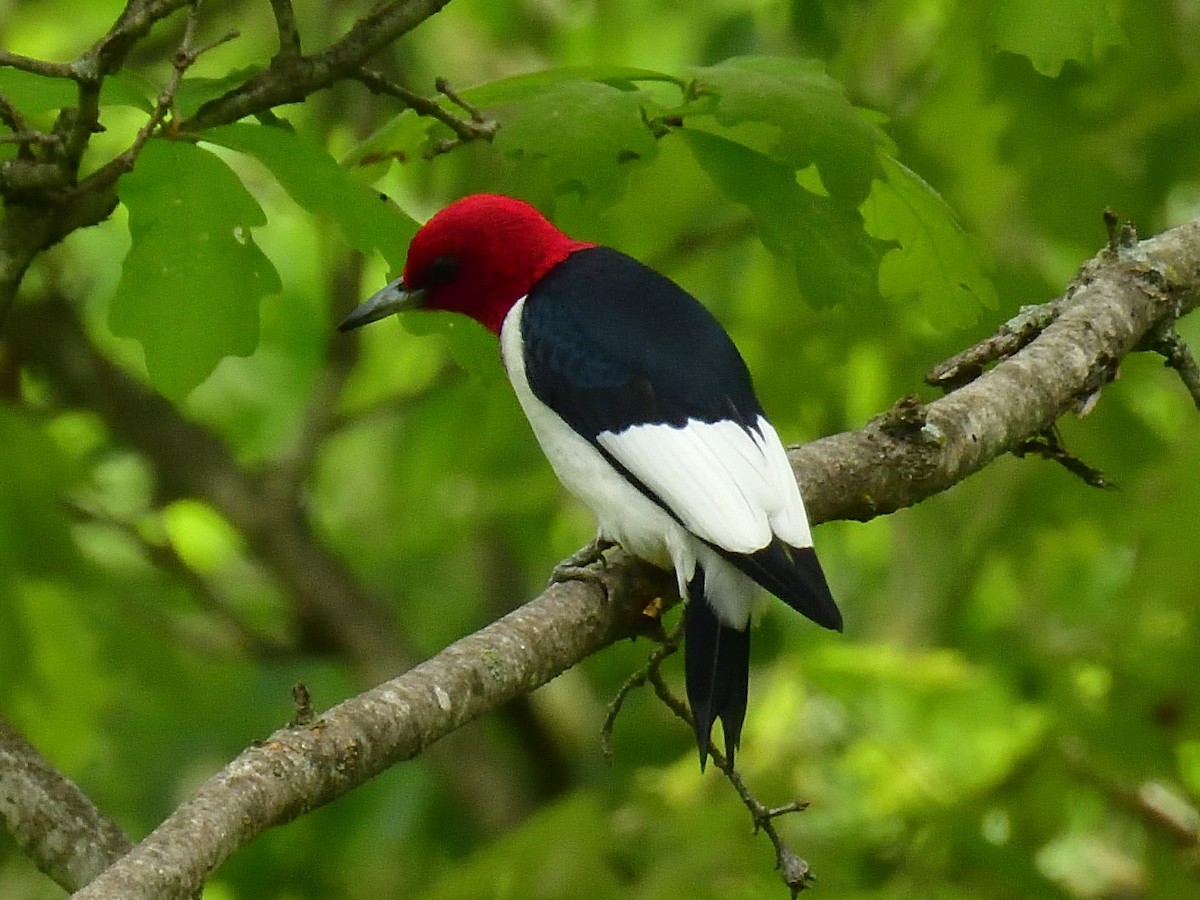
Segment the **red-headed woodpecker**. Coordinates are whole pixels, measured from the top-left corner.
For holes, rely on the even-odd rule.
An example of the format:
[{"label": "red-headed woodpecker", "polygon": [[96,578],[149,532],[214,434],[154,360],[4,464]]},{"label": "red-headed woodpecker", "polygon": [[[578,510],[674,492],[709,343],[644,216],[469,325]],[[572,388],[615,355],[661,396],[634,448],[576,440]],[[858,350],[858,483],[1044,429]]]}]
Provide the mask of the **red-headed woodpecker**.
[{"label": "red-headed woodpecker", "polygon": [[699,302],[667,278],[616,250],[570,239],[527,203],[496,195],[474,195],[449,205],[426,223],[411,242],[403,275],[358,307],[339,327],[347,331],[404,309],[442,309],[469,315],[498,335],[505,369],[542,449],[562,483],[592,510],[602,538],[653,564],[674,569],[685,606],[685,671],[702,769],[708,757],[712,724],[720,718],[731,763],[739,740],[747,706],[750,610],[759,585],[823,627],[840,630],[843,623],[815,554],[803,501],[780,439],[762,411],[744,361],[725,331]]}]

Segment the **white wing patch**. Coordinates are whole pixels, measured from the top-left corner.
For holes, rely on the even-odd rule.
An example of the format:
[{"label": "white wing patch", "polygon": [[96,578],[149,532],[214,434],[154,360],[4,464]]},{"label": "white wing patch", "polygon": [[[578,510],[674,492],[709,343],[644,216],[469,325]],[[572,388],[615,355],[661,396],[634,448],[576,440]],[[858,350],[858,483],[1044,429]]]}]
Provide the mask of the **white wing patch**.
[{"label": "white wing patch", "polygon": [[733,421],[705,422],[691,420],[681,429],[662,424],[634,425],[618,433],[602,432],[597,438],[598,444],[640,481],[696,536],[727,551],[748,554],[766,547],[775,536],[794,546],[811,546],[811,534],[799,490],[780,440],[769,422],[759,416],[755,432],[748,432]]}]

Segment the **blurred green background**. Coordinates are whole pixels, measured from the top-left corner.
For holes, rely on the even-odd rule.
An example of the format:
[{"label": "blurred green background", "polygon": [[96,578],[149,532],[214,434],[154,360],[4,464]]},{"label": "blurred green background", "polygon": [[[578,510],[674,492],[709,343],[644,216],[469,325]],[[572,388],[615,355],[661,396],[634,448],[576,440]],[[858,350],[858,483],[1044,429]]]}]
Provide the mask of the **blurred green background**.
[{"label": "blurred green background", "polygon": [[[387,321],[348,339],[331,324],[396,269],[404,247],[362,257],[330,217],[301,206],[251,157],[223,155],[268,215],[253,237],[282,280],[263,300],[254,354],[230,358],[171,408],[220,437],[232,461],[264,488],[289,484],[313,543],[328,548],[384,613],[379,655],[331,639],[311,623],[287,564],[200,494],[172,488],[112,415],[67,401],[52,376],[23,373],[19,401],[0,405],[0,710],[137,840],[241,748],[289,720],[291,683],[304,680],[322,709],[474,630],[541,590],[554,563],[591,538],[591,518],[562,492],[539,453],[485,337],[469,329]],[[1046,460],[1004,458],[944,495],[878,521],[821,525],[815,541],[847,620],[845,635],[826,634],[772,603],[755,637],[751,703],[739,765],[764,803],[808,799],[812,807],[777,824],[817,873],[820,895],[839,898],[1185,898],[1200,892],[1196,839],[1200,793],[1200,552],[1200,415],[1159,357],[1129,358],[1090,416],[1060,423],[1067,446],[1119,487],[1098,492]],[[942,195],[976,243],[995,294],[948,300],[922,287],[829,304],[801,291],[792,263],[766,249],[746,208],[725,198],[677,134],[613,177],[586,168],[595,136],[563,121],[545,166],[503,144],[474,143],[426,161],[424,132],[394,101],[347,82],[279,112],[336,158],[362,162],[363,147],[407,145],[403,158],[353,168],[419,221],[465,192],[498,190],[537,199],[568,232],[614,245],[668,273],[710,306],[736,338],[781,437],[792,443],[855,427],[921,386],[923,373],[1028,305],[1055,297],[1105,240],[1100,210],[1110,206],[1148,235],[1200,215],[1200,3],[1184,1],[765,0],[456,0],[380,56],[379,66],[411,89],[432,94],[435,75],[462,89],[561,66],[634,66],[677,75],[747,53],[818,61],[895,144],[894,156]],[[772,851],[717,773],[699,774],[689,731],[647,693],[634,694],[616,725],[614,765],[601,758],[598,733],[608,701],[651,649],[644,641],[612,647],[529,697],[333,804],[258,839],[213,875],[206,898],[781,897]],[[147,370],[140,344],[112,333],[131,216],[122,205],[105,224],[77,233],[37,261],[21,302],[68,297],[95,349],[141,382]],[[0,1],[0,44],[23,54],[66,61],[103,33],[123,5],[113,0]],[[207,3],[205,31],[242,36],[204,56],[191,74],[217,79],[270,58],[276,42],[268,3]],[[306,50],[317,50],[370,8],[368,3],[296,3]],[[62,895],[0,835],[0,898],[16,900]],[[160,84],[179,22],[137,49],[128,70]],[[145,114],[114,106],[94,144],[97,160],[125,146]],[[572,152],[590,191],[553,190]],[[1195,347],[1200,329],[1193,317],[1180,331]],[[647,86],[666,105],[673,86]]]}]

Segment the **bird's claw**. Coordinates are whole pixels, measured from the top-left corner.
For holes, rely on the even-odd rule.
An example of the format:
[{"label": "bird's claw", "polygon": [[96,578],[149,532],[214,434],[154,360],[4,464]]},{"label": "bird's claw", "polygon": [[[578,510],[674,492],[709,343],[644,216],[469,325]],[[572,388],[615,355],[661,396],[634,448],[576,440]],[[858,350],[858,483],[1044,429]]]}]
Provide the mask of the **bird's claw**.
[{"label": "bird's claw", "polygon": [[592,567],[598,563],[602,569],[607,563],[603,553],[615,545],[615,543],[603,538],[598,537],[558,563],[554,568],[550,580],[551,584],[572,580],[595,581],[598,577]]}]

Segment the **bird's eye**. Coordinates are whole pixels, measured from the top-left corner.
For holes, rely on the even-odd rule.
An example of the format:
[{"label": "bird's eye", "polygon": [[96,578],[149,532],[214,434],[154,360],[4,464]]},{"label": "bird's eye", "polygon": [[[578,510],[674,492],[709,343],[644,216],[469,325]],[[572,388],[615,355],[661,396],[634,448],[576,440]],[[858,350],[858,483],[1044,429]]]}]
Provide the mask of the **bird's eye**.
[{"label": "bird's eye", "polygon": [[429,287],[444,285],[454,280],[457,275],[459,265],[457,257],[447,255],[436,257],[426,270],[423,281]]}]

